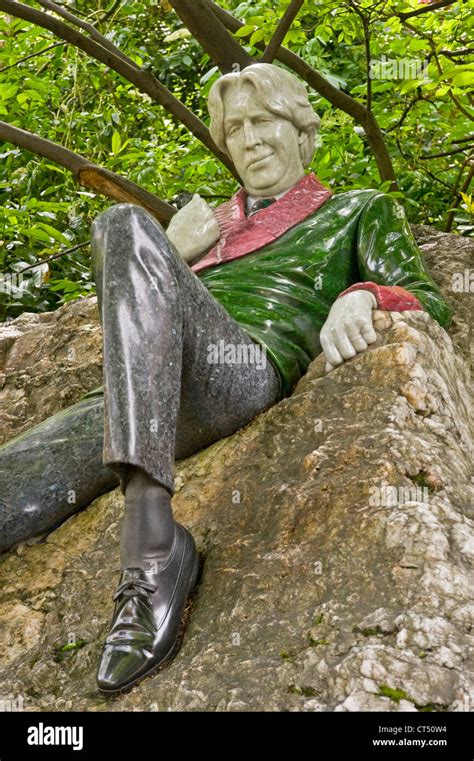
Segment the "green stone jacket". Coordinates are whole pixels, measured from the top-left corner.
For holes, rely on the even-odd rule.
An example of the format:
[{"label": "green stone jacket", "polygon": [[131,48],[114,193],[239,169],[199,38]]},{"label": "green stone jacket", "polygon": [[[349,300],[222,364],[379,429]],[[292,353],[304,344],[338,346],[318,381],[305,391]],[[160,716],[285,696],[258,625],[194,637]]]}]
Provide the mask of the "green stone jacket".
[{"label": "green stone jacket", "polygon": [[[332,196],[319,208],[271,243],[241,257],[212,266],[195,273],[210,291],[253,340],[265,347],[267,356],[273,363],[280,376],[284,395],[289,395],[295,384],[307,370],[309,364],[320,352],[319,333],[333,303],[346,289],[355,284],[364,287],[364,283],[386,287],[398,286],[411,293],[441,326],[446,327],[451,319],[450,311],[438,288],[427,271],[420,251],[414,239],[402,207],[393,197],[375,190],[356,190]],[[385,306],[378,298],[379,308],[395,309],[414,308],[407,306]],[[85,395],[91,396],[103,393],[101,387]]]},{"label": "green stone jacket", "polygon": [[198,276],[213,295],[252,338],[266,348],[267,355],[279,372],[285,395],[289,394],[312,360],[320,351],[319,332],[335,299],[352,284],[368,281],[383,286],[400,286],[415,296],[426,310],[444,327],[450,322],[450,311],[438,288],[428,273],[401,206],[393,197],[375,190],[355,190],[332,196],[323,206],[269,245],[247,255],[203,270]]}]

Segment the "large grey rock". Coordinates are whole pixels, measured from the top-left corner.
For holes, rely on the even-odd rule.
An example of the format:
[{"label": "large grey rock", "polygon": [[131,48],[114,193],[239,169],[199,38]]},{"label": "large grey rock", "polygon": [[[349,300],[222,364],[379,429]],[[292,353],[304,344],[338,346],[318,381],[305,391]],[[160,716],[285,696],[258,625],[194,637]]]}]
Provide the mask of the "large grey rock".
[{"label": "large grey rock", "polygon": [[[95,501],[86,511],[73,517],[41,543],[10,552],[0,559],[0,580],[3,590],[0,621],[4,628],[2,691],[5,696],[23,696],[26,710],[421,710],[473,710],[471,632],[473,618],[471,564],[473,551],[468,369],[445,332],[424,313],[391,314],[395,321],[374,348],[325,377],[322,357],[316,360],[291,397],[270,409],[241,431],[181,464],[177,469],[178,491],[173,501],[177,518],[191,528],[206,561],[182,650],[170,667],[118,699],[105,699],[96,692],[94,675],[111,611],[111,592],[119,573],[118,546],[122,499],[117,490]],[[86,645],[67,651],[59,650],[70,641]]]},{"label": "large grey rock", "polygon": [[[0,625],[2,633],[0,698],[22,699],[25,710],[228,710],[353,711],[474,710],[472,642],[472,576],[473,538],[471,394],[467,357],[468,315],[462,304],[453,327],[456,344],[426,313],[392,314],[375,347],[326,376],[323,357],[316,359],[291,396],[266,412],[241,431],[176,466],[177,492],[173,501],[176,518],[192,529],[205,564],[181,652],[169,667],[123,696],[111,699],[100,696],[95,687],[95,672],[112,610],[112,592],[119,575],[119,531],[124,500],[117,490],[102,497],[40,542],[21,546],[0,557]],[[54,362],[44,364],[37,376],[29,363],[26,330],[9,345],[4,393],[12,393],[16,381],[27,412],[16,409],[20,427],[47,415],[38,406],[41,382],[54,383]],[[78,382],[68,366],[58,365],[63,385],[72,388],[68,404],[101,382],[95,358],[88,389],[84,380],[87,369],[87,334],[95,347],[97,322],[81,310],[96,308],[90,300],[63,309],[63,316],[54,318],[59,327],[74,307],[85,360],[78,363]],[[48,319],[32,320],[31,341],[39,328],[43,333],[43,355],[54,342],[62,353],[77,340],[74,331],[46,331]],[[21,357],[22,367],[15,376],[12,350]],[[449,235],[451,250],[465,242]],[[445,289],[456,309],[458,293]],[[48,414],[55,410],[52,397],[48,397]]]},{"label": "large grey rock", "polygon": [[455,345],[468,360],[471,367],[471,373],[474,369],[473,321],[474,277],[474,240],[450,233],[442,233],[426,225],[414,225],[413,231],[430,272],[443,291],[453,312],[453,321],[449,331]]},{"label": "large grey rock", "polygon": [[79,400],[85,393],[102,384],[102,337],[96,296],[67,303],[54,312],[40,313],[25,313],[10,322],[0,326],[0,445],[58,411],[66,408]]}]

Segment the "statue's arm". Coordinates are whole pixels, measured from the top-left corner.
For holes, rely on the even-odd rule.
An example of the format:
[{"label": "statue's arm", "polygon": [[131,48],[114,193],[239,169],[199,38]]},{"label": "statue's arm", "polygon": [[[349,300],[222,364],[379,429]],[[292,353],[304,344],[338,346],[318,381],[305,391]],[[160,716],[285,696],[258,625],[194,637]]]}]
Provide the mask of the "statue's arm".
[{"label": "statue's arm", "polygon": [[362,281],[348,289],[344,293],[359,289],[369,290],[376,298],[378,308],[390,311],[399,311],[423,308],[444,327],[448,326],[451,319],[451,312],[441,292],[427,271],[421,252],[417,245],[409,226],[404,210],[396,199],[386,194],[380,193],[372,198],[363,209],[358,225],[357,250],[358,266]]},{"label": "statue's arm", "polygon": [[220,232],[217,220],[211,208],[198,194],[194,194],[192,200],[172,217],[166,232],[168,238],[175,247],[180,257],[190,264],[195,262],[213,246],[220,239]]},{"label": "statue's arm", "polygon": [[393,197],[381,193],[374,196],[364,208],[359,219],[357,241],[357,258],[361,281],[342,292],[332,306],[327,319],[320,332],[320,342],[327,361],[325,370],[329,371],[364,350],[376,340],[374,321],[375,310],[398,311],[426,309],[444,328],[450,323],[451,313],[441,293],[426,269],[421,252],[414,239],[402,207]]}]

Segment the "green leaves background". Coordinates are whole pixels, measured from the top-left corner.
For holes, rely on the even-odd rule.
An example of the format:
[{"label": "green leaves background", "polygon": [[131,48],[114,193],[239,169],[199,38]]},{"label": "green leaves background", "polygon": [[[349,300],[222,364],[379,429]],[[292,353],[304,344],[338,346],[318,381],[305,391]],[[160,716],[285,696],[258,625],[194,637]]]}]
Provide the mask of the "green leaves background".
[{"label": "green leaves background", "polygon": [[[371,54],[375,61],[420,61],[425,71],[419,79],[371,79],[372,108],[382,129],[397,173],[399,192],[410,220],[467,235],[473,234],[471,189],[464,187],[472,166],[472,60],[472,0],[407,18],[395,16],[425,7],[417,1],[306,0],[284,43],[334,84],[365,104],[367,97],[367,60],[361,12],[368,20]],[[43,29],[2,14],[0,18],[0,119],[54,141],[131,180],[170,202],[182,191],[199,192],[212,204],[218,204],[236,190],[232,176],[185,128],[123,78]],[[88,240],[91,221],[112,201],[79,187],[66,170],[8,143],[0,143],[0,270],[4,273],[16,272]],[[208,124],[205,96],[219,73],[166,1],[120,2],[105,23],[96,23],[110,8],[112,0],[71,0],[63,5],[92,23],[128,56],[158,77],[171,91]],[[362,129],[346,114],[336,110],[314,91],[310,99],[322,119],[320,143],[312,169],[337,192],[360,187],[383,187]],[[0,319],[9,319],[25,311],[49,311],[65,301],[94,293],[87,246],[48,262],[41,270],[25,270],[26,284],[19,290],[6,278],[0,282]],[[219,2],[246,25],[237,35],[252,55],[260,56],[253,43],[268,42],[289,2],[244,1]]]}]

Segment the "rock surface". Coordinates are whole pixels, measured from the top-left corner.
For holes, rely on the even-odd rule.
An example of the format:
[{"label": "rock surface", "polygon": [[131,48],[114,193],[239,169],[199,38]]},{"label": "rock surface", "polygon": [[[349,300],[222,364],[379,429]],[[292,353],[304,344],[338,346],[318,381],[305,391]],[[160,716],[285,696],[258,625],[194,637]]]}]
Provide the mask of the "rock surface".
[{"label": "rock surface", "polygon": [[26,313],[12,321],[0,326],[0,445],[58,411],[76,402],[89,391],[102,384],[102,337],[96,297],[90,297],[65,304],[56,311],[38,314]]},{"label": "rock surface", "polygon": [[[326,376],[323,357],[316,358],[290,398],[269,409],[241,431],[176,466],[177,492],[173,501],[176,517],[192,530],[203,558],[202,576],[181,651],[170,666],[123,696],[107,699],[96,691],[95,672],[112,611],[112,593],[119,576],[119,532],[124,499],[117,490],[103,496],[41,541],[19,547],[0,557],[1,699],[23,698],[24,710],[121,710],[474,711],[472,561],[474,555],[469,368],[465,359],[468,313],[458,313],[454,326],[456,343],[425,313],[391,314],[376,346]],[[13,350],[23,365],[18,370],[18,420],[26,427],[47,415],[35,406],[46,391],[48,414],[71,403],[100,382],[91,299],[65,308],[53,321],[66,326],[70,310],[78,309],[62,342],[47,331],[51,316],[38,320],[34,330],[45,331],[37,362],[55,345],[60,358],[71,343],[81,348],[75,375],[66,364],[57,364],[62,383],[53,376],[54,359],[34,376],[26,346],[26,336],[13,339],[8,352],[6,394],[13,394]],[[54,401],[48,383],[74,389]],[[12,330],[32,316],[23,316],[3,329]]]}]

